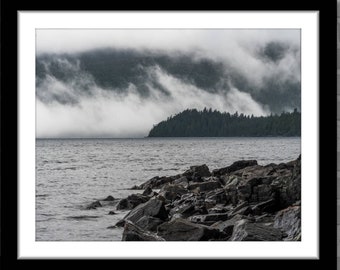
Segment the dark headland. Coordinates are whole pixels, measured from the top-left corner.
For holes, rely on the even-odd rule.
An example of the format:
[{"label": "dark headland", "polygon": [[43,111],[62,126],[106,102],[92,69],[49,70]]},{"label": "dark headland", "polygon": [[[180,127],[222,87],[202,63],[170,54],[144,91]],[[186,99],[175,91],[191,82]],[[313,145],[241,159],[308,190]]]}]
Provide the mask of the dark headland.
[{"label": "dark headland", "polygon": [[266,116],[257,116],[240,114],[237,112],[233,114],[205,108],[203,111],[192,109],[185,110],[173,116],[168,117],[166,121],[161,121],[150,130],[148,137],[269,137],[278,136],[282,137],[301,136],[301,113],[296,109],[291,112],[283,112],[279,115],[273,114]]},{"label": "dark headland", "polygon": [[116,210],[129,210],[125,217],[114,225],[124,227],[122,241],[301,241],[301,155],[295,160],[286,163],[276,164],[258,165],[257,160],[241,160],[222,168],[211,171],[206,165],[193,166],[181,174],[167,177],[155,177],[137,186],[132,187],[133,190],[145,190],[141,193],[133,194],[120,200],[116,206]]}]

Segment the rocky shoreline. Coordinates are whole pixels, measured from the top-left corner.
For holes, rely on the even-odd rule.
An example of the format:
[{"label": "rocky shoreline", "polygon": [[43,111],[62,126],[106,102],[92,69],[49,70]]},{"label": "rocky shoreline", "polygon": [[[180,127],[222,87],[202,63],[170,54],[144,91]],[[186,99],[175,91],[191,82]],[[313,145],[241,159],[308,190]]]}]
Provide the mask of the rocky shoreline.
[{"label": "rocky shoreline", "polygon": [[[193,166],[182,174],[168,177],[155,177],[138,186],[131,187],[134,190],[144,190],[143,193],[133,194],[120,200],[116,206],[116,210],[130,210],[126,216],[115,225],[124,229],[121,241],[301,241],[301,155],[296,160],[279,164],[258,165],[257,160],[240,160],[226,167],[210,171],[207,165]],[[94,202],[89,209],[99,207],[98,202]],[[114,200],[111,196],[106,200]]]}]

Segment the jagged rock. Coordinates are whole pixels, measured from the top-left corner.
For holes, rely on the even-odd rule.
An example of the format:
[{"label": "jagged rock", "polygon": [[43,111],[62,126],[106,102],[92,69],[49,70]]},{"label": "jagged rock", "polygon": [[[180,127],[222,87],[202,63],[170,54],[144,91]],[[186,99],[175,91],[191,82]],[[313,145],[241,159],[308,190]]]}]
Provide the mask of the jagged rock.
[{"label": "jagged rock", "polygon": [[209,169],[206,164],[202,164],[204,165],[195,166],[191,166],[189,170],[185,171],[182,175],[190,178],[190,180],[200,179],[199,180],[203,177],[207,177],[211,175]]},{"label": "jagged rock", "polygon": [[205,198],[205,202],[211,203],[215,205],[217,204],[226,203],[227,199],[227,197],[225,191],[226,190],[219,188],[221,189],[217,189],[207,192]]},{"label": "jagged rock", "polygon": [[248,220],[243,219],[241,220],[236,222],[234,226],[232,236],[230,237],[230,241],[281,241],[283,236],[280,230],[276,228],[269,226],[266,225],[262,223],[253,223],[248,221]]},{"label": "jagged rock", "polygon": [[171,209],[169,213],[171,215],[169,216],[174,216],[175,214],[180,215],[184,217],[186,217],[190,216],[195,212],[195,208],[194,204],[190,203],[182,203],[184,204],[180,204]]},{"label": "jagged rock", "polygon": [[244,215],[244,216],[248,215],[252,213],[252,210],[250,206],[245,206],[237,210],[234,210],[229,214],[231,217],[237,215]]},{"label": "jagged rock", "polygon": [[163,186],[159,194],[160,195],[164,197],[166,201],[173,201],[173,200],[181,198],[182,195],[188,193],[188,190],[182,186],[180,185],[169,184],[164,186]]},{"label": "jagged rock", "polygon": [[190,222],[202,224],[207,225],[211,225],[218,221],[224,221],[228,219],[228,214],[226,213],[210,213],[212,214],[200,215],[195,215],[188,218],[188,219]]},{"label": "jagged rock", "polygon": [[187,187],[189,183],[189,179],[188,181],[187,177],[184,176],[179,178],[175,180],[174,180],[173,184],[177,185],[181,185],[186,188],[187,188]]},{"label": "jagged rock", "polygon": [[149,216],[144,216],[138,220],[135,224],[136,225],[141,228],[148,231],[155,231],[157,230],[157,226],[163,223],[164,221],[158,218],[153,217]]},{"label": "jagged rock", "polygon": [[225,207],[221,205],[216,205],[213,207],[208,209],[208,213],[210,214],[211,213],[225,213],[229,211],[230,209],[230,207]]},{"label": "jagged rock", "polygon": [[278,196],[280,207],[282,209],[287,207],[291,205],[297,201],[301,200],[301,160],[297,159],[297,160],[291,162],[290,165],[292,169],[285,174],[284,176],[276,178],[272,183],[271,186],[276,192]]},{"label": "jagged rock", "polygon": [[213,239],[218,239],[225,238],[226,235],[218,230],[204,225],[196,224],[192,223],[187,220],[182,219],[178,218],[162,224],[158,226],[157,234],[163,238],[167,241],[205,241]]},{"label": "jagged rock", "polygon": [[104,199],[102,200],[105,201],[114,201],[114,197],[110,195]]},{"label": "jagged rock", "polygon": [[275,211],[276,211],[277,205],[277,203],[275,199],[269,199],[269,200],[262,202],[259,203],[253,206],[252,207],[251,209],[253,214],[256,215],[261,215],[263,212],[272,213]]},{"label": "jagged rock", "polygon": [[[123,219],[123,220],[127,220],[132,222],[133,223],[137,223],[139,219],[140,219],[145,216],[149,216],[158,218],[162,220],[167,220],[168,216],[167,212],[164,206],[164,202],[156,198],[152,198],[147,202],[139,205],[128,213]],[[115,225],[120,226],[125,223],[120,221]]]},{"label": "jagged rock", "polygon": [[234,162],[232,165],[222,168],[213,170],[212,175],[214,176],[218,176],[231,173],[244,168],[247,167],[257,165],[257,161],[255,160],[242,160]]},{"label": "jagged rock", "polygon": [[224,232],[225,234],[226,232],[227,237],[230,237],[232,234],[235,223],[240,220],[246,218],[241,215],[236,215],[230,219],[224,221],[220,221],[216,222],[210,226],[213,228],[219,229],[219,230]]},{"label": "jagged rock", "polygon": [[117,205],[116,208],[118,210],[130,210],[134,208],[139,205],[139,204],[144,203],[150,199],[148,196],[145,196],[141,194],[134,194],[130,195],[126,198],[120,200]]},{"label": "jagged rock", "polygon": [[152,194],[153,190],[152,189],[149,185],[144,191],[142,194],[142,195],[146,196],[150,196],[148,195]]},{"label": "jagged rock", "polygon": [[102,204],[98,201],[94,201],[96,202],[93,202],[87,206],[86,207],[87,211],[88,210],[96,209],[98,207],[102,207]]},{"label": "jagged rock", "polygon": [[130,222],[126,222],[124,226],[123,236],[122,237],[122,241],[163,241],[165,240],[154,233],[142,230],[142,229],[135,225]]},{"label": "jagged rock", "polygon": [[278,212],[274,219],[274,227],[280,229],[286,233],[287,235],[288,236],[284,238],[284,240],[289,241],[297,241],[301,240],[301,207],[299,206],[292,206]]},{"label": "jagged rock", "polygon": [[114,215],[117,214],[113,211],[111,211],[107,214],[110,215]]},{"label": "jagged rock", "polygon": [[194,190],[198,187],[200,192],[210,191],[221,187],[221,184],[219,182],[215,181],[207,181],[209,182],[193,183],[189,184],[188,189],[190,190]]},{"label": "jagged rock", "polygon": [[152,188],[153,189],[159,189],[164,185],[168,183],[172,183],[175,180],[181,177],[181,175],[177,175],[175,176],[165,177],[161,177],[157,176],[152,178],[139,186],[139,189],[145,189],[148,187]]}]

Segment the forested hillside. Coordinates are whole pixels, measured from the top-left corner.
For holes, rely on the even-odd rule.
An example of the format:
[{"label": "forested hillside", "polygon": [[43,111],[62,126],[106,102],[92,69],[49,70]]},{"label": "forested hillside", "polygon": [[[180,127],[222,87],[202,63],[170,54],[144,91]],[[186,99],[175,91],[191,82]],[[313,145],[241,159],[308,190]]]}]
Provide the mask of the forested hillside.
[{"label": "forested hillside", "polygon": [[233,114],[205,109],[202,112],[195,109],[188,109],[174,116],[169,117],[166,121],[163,121],[153,127],[149,133],[149,137],[235,137],[280,136],[301,136],[301,113],[297,111],[297,109],[290,113],[286,112],[279,114],[281,115],[274,114],[264,117],[256,117],[237,113]]}]

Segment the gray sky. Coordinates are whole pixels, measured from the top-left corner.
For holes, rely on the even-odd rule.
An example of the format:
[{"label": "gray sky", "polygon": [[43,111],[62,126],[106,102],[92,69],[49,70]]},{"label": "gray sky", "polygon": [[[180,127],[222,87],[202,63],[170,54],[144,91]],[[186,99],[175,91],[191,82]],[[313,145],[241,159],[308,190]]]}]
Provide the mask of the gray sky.
[{"label": "gray sky", "polygon": [[[219,110],[232,112],[239,111],[247,114],[264,115],[269,113],[265,106],[256,102],[249,94],[234,88],[225,95],[210,94],[155,67],[150,69],[148,73],[157,79],[160,84],[171,91],[172,100],[160,96],[158,91],[151,89],[152,99],[142,100],[135,93],[133,85],[124,92],[128,95],[122,97],[112,93],[108,94],[97,86],[91,91],[97,94],[90,98],[82,98],[77,106],[72,106],[56,103],[46,104],[38,100],[37,105],[37,137],[66,137],[70,136],[83,137],[101,136],[112,137],[133,137],[146,136],[151,127],[171,115],[188,108],[198,108],[211,107]],[[258,57],[258,48],[271,41],[281,41],[298,48],[300,44],[300,30],[274,30],[270,29],[252,30],[161,30],[47,30],[38,29],[36,33],[36,44],[38,53],[74,53],[101,48],[133,49],[138,50],[158,50],[171,54],[177,51],[187,53],[194,53],[196,57],[203,57],[230,64],[256,86],[260,86],[263,82],[263,78],[280,73],[280,79],[300,80],[299,66],[296,57],[292,54],[288,54],[278,63],[266,63]],[[71,82],[66,83],[52,78],[47,78],[43,85],[44,90],[57,94],[70,92],[77,85]]]}]

